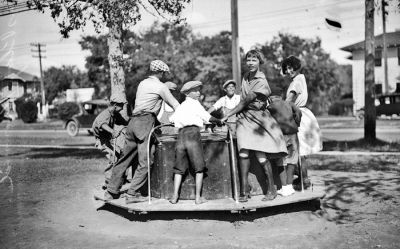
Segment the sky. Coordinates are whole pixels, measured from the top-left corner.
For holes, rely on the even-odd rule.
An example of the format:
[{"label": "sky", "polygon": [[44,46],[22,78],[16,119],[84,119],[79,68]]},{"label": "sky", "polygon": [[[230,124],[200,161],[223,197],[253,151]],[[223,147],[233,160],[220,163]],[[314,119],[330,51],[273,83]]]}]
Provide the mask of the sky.
[{"label": "sky", "polygon": [[[239,44],[246,51],[256,44],[262,44],[273,39],[280,32],[295,34],[303,38],[321,38],[324,50],[329,53],[334,60],[341,64],[348,64],[352,62],[346,59],[350,54],[339,49],[342,47],[364,40],[365,22],[365,0],[238,0],[239,30]],[[35,11],[30,11],[21,13],[0,17],[0,66],[9,66],[36,75],[40,74],[38,58],[32,57],[34,48],[29,44],[39,42],[45,44],[44,53],[45,57],[42,62],[44,69],[54,66],[59,68],[63,65],[74,65],[83,70],[85,69],[85,58],[90,52],[82,51],[78,42],[83,35],[97,35],[90,25],[81,30],[73,31],[68,39],[63,39],[60,34],[57,25],[48,13],[42,13]],[[231,0],[193,0],[185,8],[183,15],[187,19],[187,23],[192,26],[194,32],[204,36],[214,35],[222,31],[231,29],[230,18],[230,6]],[[400,13],[394,0],[389,7],[389,13],[386,23],[386,32],[392,32],[400,29]],[[137,31],[144,31],[156,20],[163,22],[163,18],[157,18],[143,11],[143,18],[132,30]],[[382,17],[379,9],[375,14],[375,35],[382,34]],[[334,30],[326,25],[325,18],[333,19],[340,22],[343,27],[339,30]]]}]

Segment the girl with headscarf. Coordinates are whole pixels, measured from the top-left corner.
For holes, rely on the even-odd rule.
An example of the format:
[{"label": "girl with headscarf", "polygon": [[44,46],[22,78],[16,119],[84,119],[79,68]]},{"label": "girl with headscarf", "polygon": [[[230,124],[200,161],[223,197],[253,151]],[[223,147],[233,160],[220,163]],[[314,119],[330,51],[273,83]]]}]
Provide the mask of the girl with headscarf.
[{"label": "girl with headscarf", "polygon": [[267,177],[268,183],[268,190],[262,201],[274,200],[277,194],[274,184],[271,165],[268,161],[269,158],[275,158],[287,155],[286,144],[281,130],[278,124],[266,108],[267,100],[271,92],[269,85],[263,72],[260,71],[260,64],[265,63],[262,54],[256,50],[250,50],[245,57],[248,72],[243,77],[241,89],[241,99],[239,104],[232,110],[228,112],[222,121],[226,121],[230,117],[237,114],[237,128],[236,132],[239,155],[240,181],[240,193],[239,202],[246,202],[249,197],[248,175],[250,166],[249,152],[254,152],[257,160],[263,169]]}]

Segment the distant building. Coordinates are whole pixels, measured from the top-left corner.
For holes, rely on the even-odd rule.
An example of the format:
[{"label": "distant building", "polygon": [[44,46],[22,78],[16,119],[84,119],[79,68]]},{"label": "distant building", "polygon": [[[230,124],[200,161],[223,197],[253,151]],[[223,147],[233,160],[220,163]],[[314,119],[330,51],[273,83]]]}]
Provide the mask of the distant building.
[{"label": "distant building", "polygon": [[[387,92],[389,93],[399,91],[397,85],[400,81],[399,79],[400,71],[400,31],[396,31],[394,32],[386,33],[387,54],[388,70],[388,81],[389,89],[385,89],[384,82],[384,77],[383,44],[383,34],[375,36],[375,92],[378,94]],[[352,84],[354,104],[354,111],[364,107],[365,102],[364,97],[365,92],[364,71],[365,62],[364,59],[364,41],[346,46],[340,49],[353,53],[348,59],[352,59]]]},{"label": "distant building", "polygon": [[3,108],[11,115],[15,115],[16,113],[15,100],[25,94],[38,94],[40,91],[40,83],[39,78],[35,76],[25,72],[19,70],[4,66],[0,66],[0,99],[10,98],[2,104]]},{"label": "distant building", "polygon": [[74,89],[67,89],[66,92],[66,101],[73,102],[83,102],[88,101],[93,99],[93,96],[95,92],[95,89],[93,88],[78,88]]}]

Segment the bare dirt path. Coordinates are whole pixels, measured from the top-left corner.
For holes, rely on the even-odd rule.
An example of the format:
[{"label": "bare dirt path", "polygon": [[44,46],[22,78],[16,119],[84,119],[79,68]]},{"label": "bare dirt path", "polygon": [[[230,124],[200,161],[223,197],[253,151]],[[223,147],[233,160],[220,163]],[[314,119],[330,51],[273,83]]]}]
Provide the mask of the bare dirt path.
[{"label": "bare dirt path", "polygon": [[0,147],[0,180],[4,177],[8,167],[10,171],[9,176],[13,182],[13,192],[8,178],[0,183],[0,248],[400,248],[400,174],[400,158],[394,155],[370,156],[333,156],[321,155],[310,158],[312,181],[317,184],[325,184],[327,188],[327,195],[323,200],[321,209],[315,209],[311,202],[260,210],[246,214],[232,214],[224,212],[206,213],[151,213],[147,215],[132,215],[118,209],[104,208],[96,211],[92,196],[93,186],[100,185],[103,179],[101,171],[105,161],[101,154],[80,150],[37,149],[15,148],[9,152]]}]

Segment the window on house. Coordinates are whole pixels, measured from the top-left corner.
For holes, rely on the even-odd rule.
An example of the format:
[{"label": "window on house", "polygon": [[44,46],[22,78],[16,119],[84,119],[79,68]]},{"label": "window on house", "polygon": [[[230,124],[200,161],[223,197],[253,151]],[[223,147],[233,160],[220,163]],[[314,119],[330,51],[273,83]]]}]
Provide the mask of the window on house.
[{"label": "window on house", "polygon": [[8,91],[12,91],[12,81],[8,81]]},{"label": "window on house", "polygon": [[380,49],[376,49],[375,52],[375,66],[378,67],[382,66],[382,50]]}]

